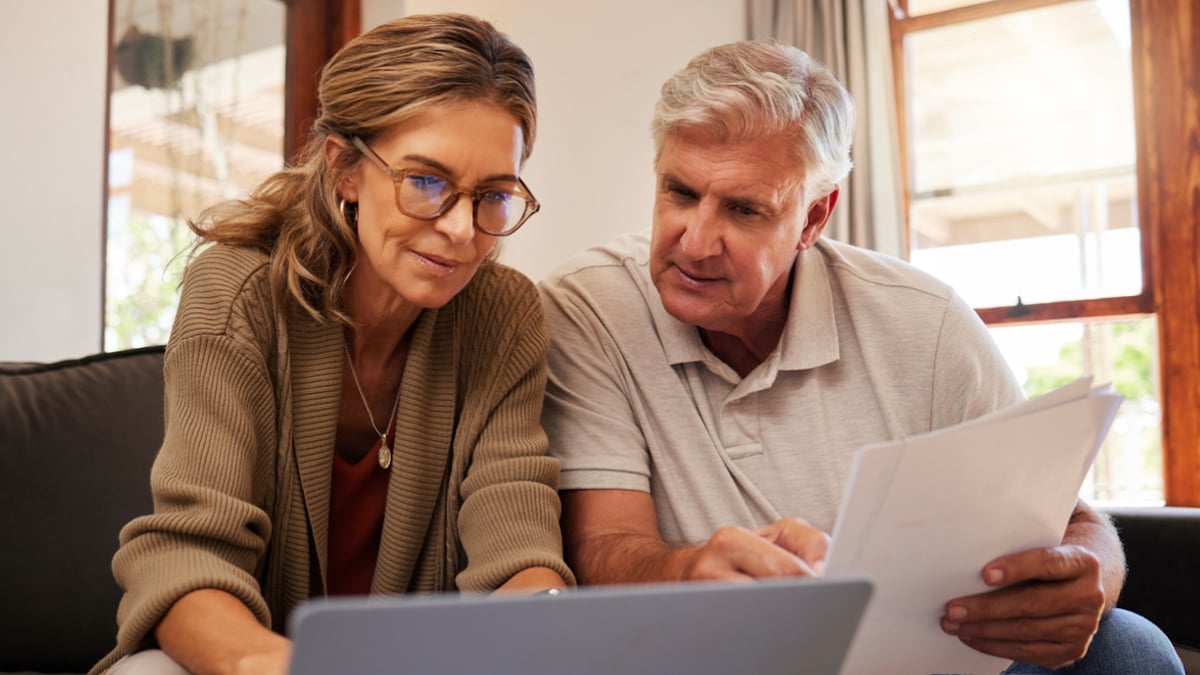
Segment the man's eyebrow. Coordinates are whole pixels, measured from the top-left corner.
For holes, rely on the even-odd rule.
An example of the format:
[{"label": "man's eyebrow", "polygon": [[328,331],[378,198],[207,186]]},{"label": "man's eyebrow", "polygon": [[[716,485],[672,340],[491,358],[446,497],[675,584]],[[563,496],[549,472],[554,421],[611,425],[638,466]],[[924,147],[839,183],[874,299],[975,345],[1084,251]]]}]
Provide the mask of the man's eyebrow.
[{"label": "man's eyebrow", "polygon": [[745,196],[730,196],[728,197],[723,197],[722,201],[727,204],[750,207],[756,210],[772,213],[777,211],[778,207],[772,202]]},{"label": "man's eyebrow", "polygon": [[[449,167],[434,159],[423,155],[415,154],[404,155],[402,159],[407,162],[422,164],[431,168],[446,176],[453,176],[454,172]],[[490,175],[479,182],[481,183],[508,182],[516,183],[518,179],[516,175],[508,173]]]},{"label": "man's eyebrow", "polygon": [[675,186],[691,189],[689,185],[685,181],[670,173],[665,172],[660,174],[660,178],[661,182]]}]

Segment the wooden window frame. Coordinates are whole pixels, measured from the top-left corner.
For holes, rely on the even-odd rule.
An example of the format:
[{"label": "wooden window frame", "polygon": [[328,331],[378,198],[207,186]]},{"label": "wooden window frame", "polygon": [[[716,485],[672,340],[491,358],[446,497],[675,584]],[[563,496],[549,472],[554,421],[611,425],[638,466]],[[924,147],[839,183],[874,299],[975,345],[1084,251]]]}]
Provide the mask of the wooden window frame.
[{"label": "wooden window frame", "polygon": [[[1143,291],[1140,295],[1042,303],[1010,307],[977,308],[987,325],[1010,325],[1072,320],[1128,319],[1156,315],[1158,327],[1165,503],[1170,506],[1200,506],[1200,292],[1198,218],[1200,211],[1200,119],[1195,113],[1200,107],[1200,51],[1193,46],[1200,42],[1200,8],[1194,4],[1130,0],[1131,46],[1137,149],[1136,163],[1143,277]],[[908,16],[908,0],[889,0],[891,36],[902,172],[905,227],[903,250],[908,255],[911,182],[905,104],[904,37],[921,30],[1076,1],[1072,0],[997,0],[916,16]]]},{"label": "wooden window frame", "polygon": [[281,0],[287,5],[286,18],[286,46],[284,155],[290,163],[307,142],[312,123],[317,117],[319,105],[317,87],[323,66],[343,45],[361,33],[361,0]]}]

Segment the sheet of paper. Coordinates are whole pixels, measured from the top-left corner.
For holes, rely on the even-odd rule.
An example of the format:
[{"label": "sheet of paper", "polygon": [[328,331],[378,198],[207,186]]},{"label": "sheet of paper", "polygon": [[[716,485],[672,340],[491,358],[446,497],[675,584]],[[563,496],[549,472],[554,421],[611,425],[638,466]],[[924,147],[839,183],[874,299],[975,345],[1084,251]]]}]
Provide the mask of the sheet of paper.
[{"label": "sheet of paper", "polygon": [[928,434],[866,447],[858,454],[833,537],[825,575],[864,574],[872,577],[876,590],[842,672],[850,674],[893,673],[999,673],[1009,662],[971,649],[940,629],[939,620],[948,599],[988,591],[980,576],[983,565],[1000,555],[1059,543],[1086,473],[1120,405],[1121,396],[1078,381],[1046,395],[974,421]]}]

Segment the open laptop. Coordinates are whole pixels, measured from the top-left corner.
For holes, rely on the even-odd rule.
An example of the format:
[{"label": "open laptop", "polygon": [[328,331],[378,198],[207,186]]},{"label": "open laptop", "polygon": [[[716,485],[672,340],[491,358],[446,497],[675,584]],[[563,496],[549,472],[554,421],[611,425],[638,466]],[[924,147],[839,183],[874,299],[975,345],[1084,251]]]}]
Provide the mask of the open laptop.
[{"label": "open laptop", "polygon": [[870,582],[858,576],[834,579],[786,579],[743,584],[701,583],[582,588],[556,596],[458,595],[317,599],[300,606],[289,619],[289,634],[295,640],[290,675],[374,674],[435,675],[462,674],[499,675],[670,675],[730,675],[734,673],[837,675],[872,592]]}]

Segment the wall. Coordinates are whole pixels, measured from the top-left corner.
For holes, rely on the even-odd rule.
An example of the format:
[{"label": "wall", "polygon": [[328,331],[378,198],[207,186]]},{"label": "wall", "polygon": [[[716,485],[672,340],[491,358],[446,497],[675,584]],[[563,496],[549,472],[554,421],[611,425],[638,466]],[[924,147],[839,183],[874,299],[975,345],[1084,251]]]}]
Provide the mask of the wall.
[{"label": "wall", "polygon": [[5,207],[0,226],[0,360],[53,360],[92,353],[100,349],[102,227],[107,1],[42,0],[5,3],[0,28],[0,91],[4,91],[4,103],[0,105],[0,127],[6,131],[4,162],[0,164],[0,201]]},{"label": "wall", "polygon": [[654,181],[649,123],[661,84],[704,48],[743,38],[745,21],[743,0],[589,0],[577,2],[542,0],[363,0],[364,29],[407,13],[463,11],[490,19],[528,53],[536,66],[539,106],[539,130],[535,149],[523,175],[544,209],[506,244],[503,260],[539,280],[564,258],[591,245],[601,244],[621,233],[650,226]]}]

